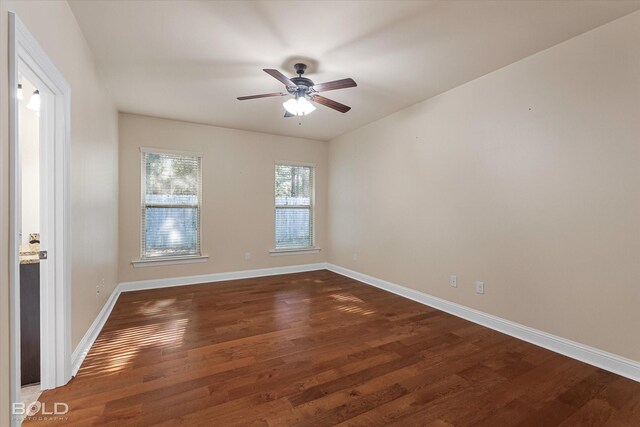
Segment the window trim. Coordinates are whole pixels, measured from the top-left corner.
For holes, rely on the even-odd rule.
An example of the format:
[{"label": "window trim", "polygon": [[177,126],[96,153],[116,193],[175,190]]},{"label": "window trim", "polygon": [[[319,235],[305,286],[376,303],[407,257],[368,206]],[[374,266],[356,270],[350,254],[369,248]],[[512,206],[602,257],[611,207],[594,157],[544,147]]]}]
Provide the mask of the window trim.
[{"label": "window trim", "polygon": [[295,255],[312,254],[319,253],[322,248],[314,246],[313,247],[301,248],[279,249],[273,249],[269,251],[270,256],[280,256]]},{"label": "window trim", "polygon": [[[273,167],[273,190],[272,192],[274,204],[274,214],[272,223],[274,228],[273,235],[274,242],[273,247],[269,252],[270,256],[291,255],[302,254],[317,253],[321,250],[316,244],[316,173],[317,163],[312,163],[295,161],[281,160],[275,160]],[[311,242],[310,246],[300,247],[278,248],[276,240],[276,214],[278,207],[275,202],[275,194],[276,190],[275,175],[277,165],[286,166],[292,166],[307,167],[311,168],[312,177],[311,178],[312,183],[310,192],[311,198],[309,207],[311,211]],[[307,208],[307,206],[293,205],[281,206],[287,208]]]},{"label": "window trim", "polygon": [[152,258],[142,259],[131,261],[131,263],[135,268],[148,267],[170,265],[180,264],[201,263],[208,262],[209,257],[205,255],[192,255],[190,256],[180,255],[169,257],[156,257]]},{"label": "window trim", "polygon": [[[134,267],[143,267],[161,265],[166,265],[187,263],[208,262],[208,256],[202,254],[202,176],[204,157],[202,152],[189,151],[147,147],[140,147],[140,196],[140,256],[138,260],[131,261]],[[192,157],[198,157],[200,164],[198,175],[198,202],[197,206],[198,210],[197,235],[199,251],[195,254],[186,255],[182,254],[177,255],[149,257],[145,256],[145,249],[146,229],[143,220],[142,212],[146,207],[145,203],[146,185],[146,172],[145,153],[176,155]],[[184,207],[188,205],[182,205],[179,207]]]}]

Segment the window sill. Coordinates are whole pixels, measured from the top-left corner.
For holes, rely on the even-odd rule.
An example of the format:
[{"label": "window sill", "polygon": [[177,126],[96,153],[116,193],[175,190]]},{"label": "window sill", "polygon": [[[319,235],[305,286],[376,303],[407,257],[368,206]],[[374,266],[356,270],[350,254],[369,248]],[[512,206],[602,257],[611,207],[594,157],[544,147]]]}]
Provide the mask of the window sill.
[{"label": "window sill", "polygon": [[282,256],[291,255],[312,254],[319,253],[322,248],[316,247],[312,247],[308,248],[304,248],[282,249],[274,249],[269,251],[270,256]]},{"label": "window sill", "polygon": [[130,263],[136,268],[147,267],[161,266],[179,264],[200,263],[207,262],[209,258],[208,256],[181,256],[177,257],[170,257],[147,259],[135,260]]}]

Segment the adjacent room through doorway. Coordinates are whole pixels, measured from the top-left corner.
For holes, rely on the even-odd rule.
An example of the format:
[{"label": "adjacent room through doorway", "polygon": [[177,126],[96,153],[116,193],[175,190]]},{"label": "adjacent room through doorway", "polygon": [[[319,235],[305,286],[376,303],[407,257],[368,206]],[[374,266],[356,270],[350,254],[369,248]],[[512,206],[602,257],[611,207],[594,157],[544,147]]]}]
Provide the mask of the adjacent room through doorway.
[{"label": "adjacent room through doorway", "polygon": [[40,216],[41,212],[40,193],[41,178],[40,157],[40,114],[41,96],[40,91],[26,76],[20,75],[18,90],[19,108],[18,112],[19,134],[19,160],[21,215],[19,261],[20,267],[20,302],[21,396],[23,403],[30,403],[36,400],[40,392],[41,361],[40,310],[40,235],[41,231]]}]

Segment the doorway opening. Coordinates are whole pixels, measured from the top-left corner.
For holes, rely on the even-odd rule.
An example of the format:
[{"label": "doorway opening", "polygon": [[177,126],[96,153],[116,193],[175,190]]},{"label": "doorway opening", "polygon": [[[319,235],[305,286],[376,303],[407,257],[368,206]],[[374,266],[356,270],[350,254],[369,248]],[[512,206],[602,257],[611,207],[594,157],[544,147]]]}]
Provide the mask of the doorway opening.
[{"label": "doorway opening", "polygon": [[19,155],[20,197],[21,205],[19,258],[20,280],[20,330],[21,370],[21,401],[26,404],[36,401],[41,391],[40,385],[41,379],[40,292],[40,234],[41,228],[40,219],[46,217],[46,212],[41,213],[40,192],[42,174],[40,168],[40,122],[41,88],[19,72],[17,96],[18,102],[18,133]]}]

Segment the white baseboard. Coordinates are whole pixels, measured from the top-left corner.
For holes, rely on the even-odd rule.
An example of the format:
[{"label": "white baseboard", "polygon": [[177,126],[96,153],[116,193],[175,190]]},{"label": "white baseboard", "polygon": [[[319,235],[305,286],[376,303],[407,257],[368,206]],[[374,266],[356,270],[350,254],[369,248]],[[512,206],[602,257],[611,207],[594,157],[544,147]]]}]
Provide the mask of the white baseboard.
[{"label": "white baseboard", "polygon": [[123,292],[233,280],[327,269],[337,273],[454,315],[572,358],[640,382],[640,362],[629,359],[535,329],[415,290],[329,263],[310,264],[191,276],[127,282],[120,283],[116,288],[83,338],[72,355],[72,375],[75,376],[83,361],[100,332],[115,305],[119,295]]},{"label": "white baseboard", "polygon": [[640,382],[640,362],[629,359],[595,348],[538,330],[495,316],[418,291],[411,289],[336,265],[328,264],[327,269],[340,274],[437,309],[539,346],[583,362]]},{"label": "white baseboard", "polygon": [[94,321],[77,346],[72,355],[72,377],[76,375],[81,365],[107,320],[121,292],[118,285],[114,290]]},{"label": "white baseboard", "polygon": [[288,266],[208,274],[137,281],[123,282],[118,284],[94,321],[72,354],[72,376],[76,375],[81,365],[108,318],[119,296],[123,292],[189,285],[224,281],[277,275],[319,270],[328,268],[328,263],[309,264]]},{"label": "white baseboard", "polygon": [[279,267],[229,272],[216,273],[201,275],[177,277],[127,282],[120,283],[119,286],[122,292],[188,285],[241,279],[302,272],[318,270],[327,268],[327,263],[316,263],[310,264]]}]

